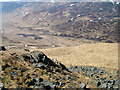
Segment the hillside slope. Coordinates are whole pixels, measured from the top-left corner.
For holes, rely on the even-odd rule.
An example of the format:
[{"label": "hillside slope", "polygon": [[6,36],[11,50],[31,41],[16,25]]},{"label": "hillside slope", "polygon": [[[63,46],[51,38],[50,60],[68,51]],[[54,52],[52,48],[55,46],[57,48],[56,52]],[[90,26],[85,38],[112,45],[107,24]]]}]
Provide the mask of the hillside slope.
[{"label": "hillside slope", "polygon": [[[84,44],[80,46],[68,47],[63,47],[51,49],[36,49],[28,51],[22,50],[14,50],[0,51],[1,56],[0,63],[1,61],[0,68],[0,85],[5,87],[6,88],[34,88],[44,89],[47,90],[52,88],[56,89],[57,88],[85,88],[83,89],[90,88],[118,88],[119,83],[118,82],[119,73],[118,64],[118,49],[117,44],[113,44],[99,43],[96,44]],[[43,53],[45,51],[46,55]]]},{"label": "hillside slope", "polygon": [[[118,12],[118,8],[119,4],[108,2],[97,2],[95,3],[89,2],[73,3],[75,2],[63,3],[64,2],[58,3],[44,3],[40,2],[42,3],[29,3],[22,7],[18,8],[14,11],[12,13],[6,14],[3,15],[3,31],[4,29],[3,37],[3,41],[7,41],[14,44],[19,44],[22,43],[20,35],[28,33],[33,34],[39,38],[35,39],[32,39],[27,37],[31,37],[34,38],[34,36],[29,35],[25,37],[25,41],[22,39],[24,42],[28,41],[28,44],[31,44],[30,43],[29,39],[33,42],[36,40],[36,42],[41,42],[41,40],[48,42],[44,38],[40,39],[41,35],[44,35],[48,37],[50,36],[62,37],[63,39],[61,40],[64,40],[64,38],[72,38],[82,40],[82,39],[89,40],[95,42],[103,42],[110,43],[119,41],[118,34],[118,21],[119,17]],[[12,33],[16,35],[13,35],[13,38],[10,37]],[[20,41],[16,40],[15,36],[16,37],[21,40]],[[8,17],[11,16],[11,18]],[[43,32],[42,34],[40,33]]]},{"label": "hillside slope", "polygon": [[94,44],[83,44],[79,46],[71,47],[63,47],[51,49],[43,49],[42,52],[43,50],[46,54],[47,55],[51,58],[53,58],[59,60],[63,63],[68,66],[73,65],[73,66],[76,65],[91,66],[101,67],[112,68],[117,69],[118,67],[118,44],[116,43],[112,44],[102,43],[98,43]]}]

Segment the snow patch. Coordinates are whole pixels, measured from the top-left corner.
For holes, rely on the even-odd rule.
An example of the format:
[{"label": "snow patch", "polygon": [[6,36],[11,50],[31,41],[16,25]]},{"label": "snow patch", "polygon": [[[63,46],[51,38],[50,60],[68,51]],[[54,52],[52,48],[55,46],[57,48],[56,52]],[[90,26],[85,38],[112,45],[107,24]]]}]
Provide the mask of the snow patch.
[{"label": "snow patch", "polygon": [[103,10],[101,7],[100,10]]},{"label": "snow patch", "polygon": [[52,3],[55,3],[55,1],[53,0],[49,1]]},{"label": "snow patch", "polygon": [[103,0],[101,1],[105,1],[107,0]]},{"label": "snow patch", "polygon": [[77,17],[80,17],[80,15],[77,15]]},{"label": "snow patch", "polygon": [[113,21],[113,19],[109,20],[112,21]]},{"label": "snow patch", "polygon": [[114,1],[113,0],[109,0],[113,3],[114,5]]},{"label": "snow patch", "polygon": [[101,20],[101,18],[98,18],[98,20]]},{"label": "snow patch", "polygon": [[72,21],[73,21],[74,18],[69,19]]},{"label": "snow patch", "polygon": [[74,6],[74,4],[70,4],[70,6]]},{"label": "snow patch", "polygon": [[91,22],[94,20],[89,20]]},{"label": "snow patch", "polygon": [[26,48],[28,45],[25,45]]},{"label": "snow patch", "polygon": [[116,4],[119,4],[120,2],[116,2]]},{"label": "snow patch", "polygon": [[100,36],[96,36],[97,40],[99,37]]},{"label": "snow patch", "polygon": [[114,11],[116,11],[114,7],[113,10]]},{"label": "snow patch", "polygon": [[40,21],[43,21],[42,18],[39,18]]},{"label": "snow patch", "polygon": [[24,13],[27,15],[28,13],[29,12]]}]

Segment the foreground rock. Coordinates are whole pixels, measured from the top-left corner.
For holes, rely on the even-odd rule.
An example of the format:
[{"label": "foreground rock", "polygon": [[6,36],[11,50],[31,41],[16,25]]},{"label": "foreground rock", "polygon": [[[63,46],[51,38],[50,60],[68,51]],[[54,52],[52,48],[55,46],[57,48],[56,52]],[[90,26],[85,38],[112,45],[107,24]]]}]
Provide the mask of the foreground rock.
[{"label": "foreground rock", "polygon": [[[28,52],[20,55],[16,53],[14,54],[9,54],[12,55],[8,58],[3,60],[5,64],[2,65],[2,74],[1,78],[3,78],[2,82],[3,82],[5,88],[21,88],[25,87],[30,88],[45,88],[43,89],[57,88],[68,87],[65,85],[70,84],[71,88],[72,82],[76,81],[78,77],[68,70],[66,66],[56,60],[52,60],[46,56],[43,52],[38,51],[34,51],[32,52]],[[79,86],[79,82],[78,84],[74,85],[74,87],[75,87]]]},{"label": "foreground rock", "polygon": [[93,67],[85,66],[75,66],[68,69],[74,72],[81,73],[82,73],[82,75],[86,76],[84,77],[88,77],[92,80],[91,81],[93,84],[94,85],[99,88],[118,88],[119,83],[117,82],[119,81],[118,78],[119,72],[115,72],[111,73],[106,70],[102,68]]},{"label": "foreground rock", "polygon": [[49,69],[52,68],[50,69],[55,68],[60,68],[60,69],[69,71],[66,67],[66,66],[56,60],[57,61],[53,60],[52,60],[46,56],[43,52],[38,51],[34,51],[28,54],[24,54],[23,56],[25,60],[31,62],[29,63],[34,63],[36,65],[41,65],[39,64],[43,65],[39,67],[40,69],[40,67],[49,68]]},{"label": "foreground rock", "polygon": [[[117,85],[118,85],[118,81],[116,77],[118,77],[118,72],[115,73],[117,74],[112,74],[110,73],[106,70],[101,68],[84,66],[75,66],[68,68],[63,64],[56,60],[53,60],[47,57],[43,52],[37,51],[32,51],[34,52],[29,52],[21,54],[15,53],[10,53],[10,57],[8,58],[4,58],[1,60],[5,63],[1,65],[2,69],[0,79],[2,83],[1,82],[1,87],[8,88],[15,88],[19,89],[26,88],[40,88],[48,90],[50,89],[63,88],[84,88],[82,89],[91,88],[118,88]],[[85,78],[90,78],[88,79]]]}]

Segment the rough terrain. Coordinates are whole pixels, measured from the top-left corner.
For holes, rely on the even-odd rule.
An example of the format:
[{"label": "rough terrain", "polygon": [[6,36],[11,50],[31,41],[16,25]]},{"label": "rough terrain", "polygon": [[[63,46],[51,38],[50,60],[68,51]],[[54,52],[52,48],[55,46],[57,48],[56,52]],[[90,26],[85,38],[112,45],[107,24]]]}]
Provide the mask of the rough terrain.
[{"label": "rough terrain", "polygon": [[[102,64],[98,62],[104,59],[103,58],[108,58],[105,55],[102,59],[95,59],[97,60],[96,62],[93,60],[94,63],[87,62],[88,58],[87,59],[83,61],[80,57],[83,53],[80,51],[78,51],[82,53],[78,57],[77,54],[73,51],[76,50],[76,51],[81,48],[84,51],[89,51],[91,49],[88,49],[84,44],[78,47],[79,46],[73,47],[66,47],[66,51],[64,50],[65,48],[59,48],[51,49],[42,50],[44,49],[36,50],[38,51],[32,50],[24,49],[18,51],[14,50],[0,51],[1,53],[2,58],[1,63],[1,75],[0,79],[2,83],[1,82],[1,86],[4,85],[4,88],[25,88],[23,87],[32,88],[42,88],[46,89],[55,88],[118,88],[118,83],[119,71],[117,67],[114,63],[118,64],[117,59],[115,62],[115,56],[113,55],[118,53],[114,50],[117,50],[117,44],[106,44],[101,43],[103,44],[86,44],[90,47],[91,45],[92,52],[97,51],[96,54],[97,52],[96,56],[99,52],[99,55],[104,54],[103,51],[105,52],[109,55],[109,62],[106,61]],[[60,52],[59,54],[63,54],[65,53],[71,57],[71,59],[74,61],[70,62],[68,58],[65,59],[66,55],[62,56],[63,57],[64,57],[62,60],[61,56],[62,55],[58,55],[56,59],[49,59],[53,56],[51,55],[50,57],[50,53],[53,54],[54,49],[57,49],[56,53],[57,55],[57,51],[61,51]],[[102,51],[98,51],[100,47],[103,47],[104,45],[104,49],[102,49]],[[112,54],[114,57],[114,59],[111,58],[109,54]],[[88,54],[84,53],[84,55],[90,55],[88,53],[88,52],[86,53]],[[77,58],[72,58],[75,54]],[[40,51],[45,51],[46,55],[42,52]],[[70,53],[66,53],[66,52],[71,52],[69,51],[74,50]],[[83,48],[84,45],[86,48],[85,50]],[[112,47],[108,49],[107,50],[108,47]],[[59,50],[62,49],[63,51]],[[94,53],[92,53],[93,56],[94,54]],[[109,63],[113,62],[112,63],[112,64]],[[113,47],[110,46],[115,46]],[[110,51],[108,52],[105,51]],[[79,59],[78,61],[76,60]]]},{"label": "rough terrain", "polygon": [[2,42],[0,42],[3,46],[0,46],[0,89],[3,88],[3,90],[6,88],[15,88],[19,89],[26,88],[38,88],[47,89],[55,88],[53,89],[62,88],[84,88],[82,89],[91,88],[108,88],[112,89],[114,88],[118,88],[119,80],[118,80],[120,73],[118,65],[119,61],[118,62],[119,54],[118,50],[119,34],[119,29],[118,22],[119,18],[118,11],[118,7],[120,3],[116,2],[82,2],[49,2],[43,3],[45,2],[35,3],[29,2],[23,3],[12,2],[10,3],[3,3],[2,8],[3,12],[0,11],[0,15],[2,13],[3,17],[2,18],[2,29],[0,32],[0,37],[2,37]]}]

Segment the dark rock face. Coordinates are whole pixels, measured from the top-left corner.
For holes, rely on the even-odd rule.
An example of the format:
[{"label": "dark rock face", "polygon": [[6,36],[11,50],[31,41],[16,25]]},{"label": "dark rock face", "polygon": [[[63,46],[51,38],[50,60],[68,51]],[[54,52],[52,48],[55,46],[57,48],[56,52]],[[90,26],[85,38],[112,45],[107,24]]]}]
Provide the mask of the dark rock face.
[{"label": "dark rock face", "polygon": [[42,82],[44,80],[41,78],[36,78],[34,79],[38,82]]},{"label": "dark rock face", "polygon": [[0,46],[0,51],[6,51],[6,50],[5,46]]},{"label": "dark rock face", "polygon": [[96,86],[99,87],[101,84],[101,82],[96,82]]},{"label": "dark rock face", "polygon": [[24,49],[25,51],[30,52],[30,50],[28,49]]},{"label": "dark rock face", "polygon": [[36,63],[42,62],[45,63],[45,59],[47,59],[47,56],[42,52],[38,51],[34,51],[30,53]]},{"label": "dark rock face", "polygon": [[26,83],[28,86],[29,87],[30,86],[34,86],[36,82],[36,79],[33,78],[32,80]]},{"label": "dark rock face", "polygon": [[109,40],[104,43],[113,43],[113,41]]},{"label": "dark rock face", "polygon": [[4,70],[9,67],[12,67],[10,65],[6,64],[2,66],[2,70]]},{"label": "dark rock face", "polygon": [[66,67],[66,66],[61,63],[57,61],[52,60],[46,56],[43,52],[38,51],[34,51],[29,54],[26,54],[22,56],[24,57],[26,61],[28,61],[32,63],[34,63],[34,67],[41,68],[42,69],[46,69],[51,67],[52,68],[62,68],[60,69],[69,71]]}]

